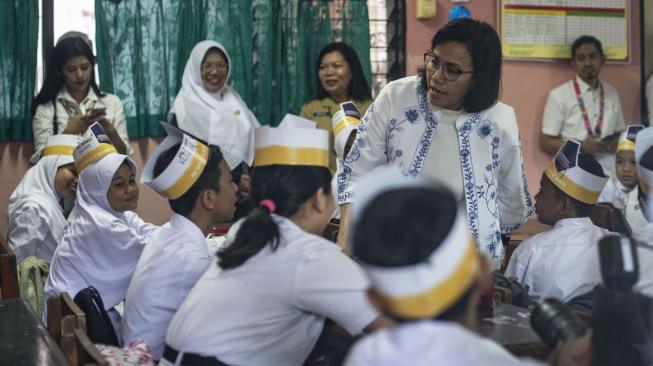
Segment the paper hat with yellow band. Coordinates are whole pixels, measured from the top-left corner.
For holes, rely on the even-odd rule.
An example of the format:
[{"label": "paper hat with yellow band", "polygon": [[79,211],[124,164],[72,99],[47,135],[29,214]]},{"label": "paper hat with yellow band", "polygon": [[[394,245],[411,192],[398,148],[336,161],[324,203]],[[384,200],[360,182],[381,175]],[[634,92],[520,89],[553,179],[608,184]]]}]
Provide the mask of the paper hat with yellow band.
[{"label": "paper hat with yellow band", "polygon": [[629,125],[623,133],[621,134],[618,142],[617,151],[635,151],[635,146],[636,136],[640,131],[644,129],[644,125]]},{"label": "paper hat with yellow band", "polygon": [[100,160],[104,157],[112,153],[117,153],[117,152],[110,139],[98,121],[94,123],[87,129],[88,137],[84,138],[73,151],[73,155],[77,171],[80,173],[88,166]]},{"label": "paper hat with yellow band", "polygon": [[643,156],[651,149],[653,149],[653,127],[643,128],[637,135],[636,140],[635,158],[637,165],[638,177],[640,185],[646,194],[650,196],[653,185],[653,167],[646,167],[641,164]]},{"label": "paper hat with yellow band", "polygon": [[344,153],[344,152],[347,141],[352,131],[354,131],[360,123],[361,115],[353,102],[349,101],[340,104],[340,109],[332,116],[332,126],[334,137],[334,148],[339,157]]},{"label": "paper hat with yellow band", "polygon": [[327,131],[315,128],[315,123],[297,116],[286,116],[277,128],[267,126],[258,128],[255,136],[256,146],[254,162],[254,167],[273,165],[305,165],[325,167],[329,168],[329,135]]},{"label": "paper hat with yellow band", "polygon": [[607,177],[600,177],[584,170],[578,164],[578,159],[581,149],[581,144],[577,141],[571,139],[567,140],[555,156],[553,161],[549,167],[545,170],[545,174],[555,186],[571,197],[586,204],[595,204],[608,179]]},{"label": "paper hat with yellow band", "polygon": [[72,160],[73,152],[74,148],[82,141],[81,137],[77,135],[65,134],[60,134],[58,135],[52,135],[47,138],[42,154],[43,157],[47,156],[58,155],[70,156]]},{"label": "paper hat with yellow band", "polygon": [[[363,263],[372,285],[384,307],[394,315],[407,319],[430,318],[438,315],[456,303],[475,281],[480,267],[477,251],[462,214],[458,214],[449,232],[439,246],[426,258],[418,264],[396,267],[380,267]],[[366,187],[356,193],[356,201],[352,204],[351,213],[352,223],[358,221],[368,205],[384,192],[400,189],[425,187],[430,188],[437,187],[437,183],[424,178],[405,177],[395,166],[383,166],[368,174],[360,183],[359,187]]]},{"label": "paper hat with yellow band", "polygon": [[[173,200],[178,198],[187,192],[200,177],[207,163],[209,156],[209,147],[196,139],[184,133],[178,129],[166,123],[161,123],[166,131],[167,136],[151,155],[146,163],[141,176],[141,182],[167,198]],[[158,176],[154,177],[154,169],[159,156],[177,144],[181,144],[175,156],[169,164]]]}]

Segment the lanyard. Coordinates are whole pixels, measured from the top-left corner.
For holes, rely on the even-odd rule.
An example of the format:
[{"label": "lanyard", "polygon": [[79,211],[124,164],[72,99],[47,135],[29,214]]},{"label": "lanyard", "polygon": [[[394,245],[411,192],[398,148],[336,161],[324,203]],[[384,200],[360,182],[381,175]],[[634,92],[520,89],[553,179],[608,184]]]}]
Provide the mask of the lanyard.
[{"label": "lanyard", "polygon": [[581,95],[580,86],[575,78],[573,81],[574,88],[578,103],[579,108],[580,108],[584,124],[586,128],[588,135],[590,136],[594,134],[601,135],[604,117],[605,103],[605,94],[604,89],[602,83],[599,82],[600,88],[600,97],[599,116],[597,124],[594,133],[592,129],[585,103]]}]

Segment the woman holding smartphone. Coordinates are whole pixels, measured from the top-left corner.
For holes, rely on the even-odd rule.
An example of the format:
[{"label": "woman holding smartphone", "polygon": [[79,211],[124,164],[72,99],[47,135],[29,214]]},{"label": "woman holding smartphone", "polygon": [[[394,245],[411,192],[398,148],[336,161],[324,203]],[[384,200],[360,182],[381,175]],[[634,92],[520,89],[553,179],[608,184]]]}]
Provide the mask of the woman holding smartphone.
[{"label": "woman holding smartphone", "polygon": [[60,39],[53,50],[51,62],[48,66],[45,80],[41,89],[32,104],[33,129],[35,153],[29,161],[34,164],[40,158],[46,141],[49,136],[59,134],[83,134],[93,122],[100,122],[119,153],[131,153],[123,107],[118,97],[112,94],[101,92],[96,82],[94,70],[96,61],[88,38],[75,34]]}]

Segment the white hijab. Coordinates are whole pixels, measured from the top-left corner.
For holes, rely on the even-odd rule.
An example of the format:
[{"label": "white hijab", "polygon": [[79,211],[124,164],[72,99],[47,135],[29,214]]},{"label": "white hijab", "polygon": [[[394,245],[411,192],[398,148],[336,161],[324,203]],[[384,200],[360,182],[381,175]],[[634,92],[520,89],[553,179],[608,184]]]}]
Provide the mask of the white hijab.
[{"label": "white hijab", "polygon": [[[198,42],[193,49],[185,67],[182,79],[182,87],[175,100],[170,114],[175,114],[179,128],[198,138],[220,147],[230,168],[233,169],[242,162],[252,166],[254,155],[254,134],[255,128],[261,125],[235,90],[227,84],[230,76],[233,65],[226,50],[220,43],[209,40]],[[201,62],[210,48],[217,48],[224,54],[228,61],[229,69],[223,88],[217,92],[211,93],[204,88],[201,76]]]},{"label": "white hijab", "polygon": [[[9,221],[14,219],[13,214],[26,205],[37,205],[39,209],[41,219],[45,221],[50,229],[51,236],[56,242],[59,245],[63,236],[64,228],[66,224],[66,219],[60,202],[60,198],[56,192],[55,187],[55,176],[59,167],[69,164],[74,162],[72,156],[68,155],[50,155],[44,157],[38,161],[36,165],[29,169],[11,195],[9,201],[7,212]],[[35,252],[35,248],[15,247],[11,247],[18,255],[20,252],[31,253]],[[19,255],[19,257],[24,258],[24,256]],[[12,244],[11,239],[8,243]]]},{"label": "white hijab", "polygon": [[112,209],[107,198],[107,193],[114,174],[125,161],[136,174],[135,163],[125,155],[113,153],[83,170],[80,175],[75,206],[69,216],[62,243],[56,250],[45,289],[47,298],[66,291],[73,297],[81,290],[89,286],[95,287],[102,297],[106,309],[110,309],[125,298],[128,286],[144,246],[155,226],[145,223],[132,211],[119,212]]}]

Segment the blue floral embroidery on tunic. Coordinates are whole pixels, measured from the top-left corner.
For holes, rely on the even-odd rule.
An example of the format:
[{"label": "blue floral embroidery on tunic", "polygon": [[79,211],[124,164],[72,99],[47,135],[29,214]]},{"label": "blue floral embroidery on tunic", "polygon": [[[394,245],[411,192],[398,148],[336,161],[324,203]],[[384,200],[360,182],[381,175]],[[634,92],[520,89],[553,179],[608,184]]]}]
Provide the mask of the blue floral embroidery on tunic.
[{"label": "blue floral embroidery on tunic", "polygon": [[413,124],[417,124],[419,121],[419,114],[416,107],[411,107],[405,111],[404,114],[409,123]]},{"label": "blue floral embroidery on tunic", "polygon": [[483,139],[487,138],[490,134],[492,134],[493,130],[491,121],[487,120],[483,120],[477,129],[477,135]]},{"label": "blue floral embroidery on tunic", "polygon": [[420,85],[418,85],[417,90],[418,106],[419,110],[426,122],[426,128],[418,143],[417,148],[409,169],[408,174],[412,176],[418,176],[420,173],[425,159],[430,148],[434,133],[438,125],[438,122],[430,108],[426,96],[426,90]]}]

